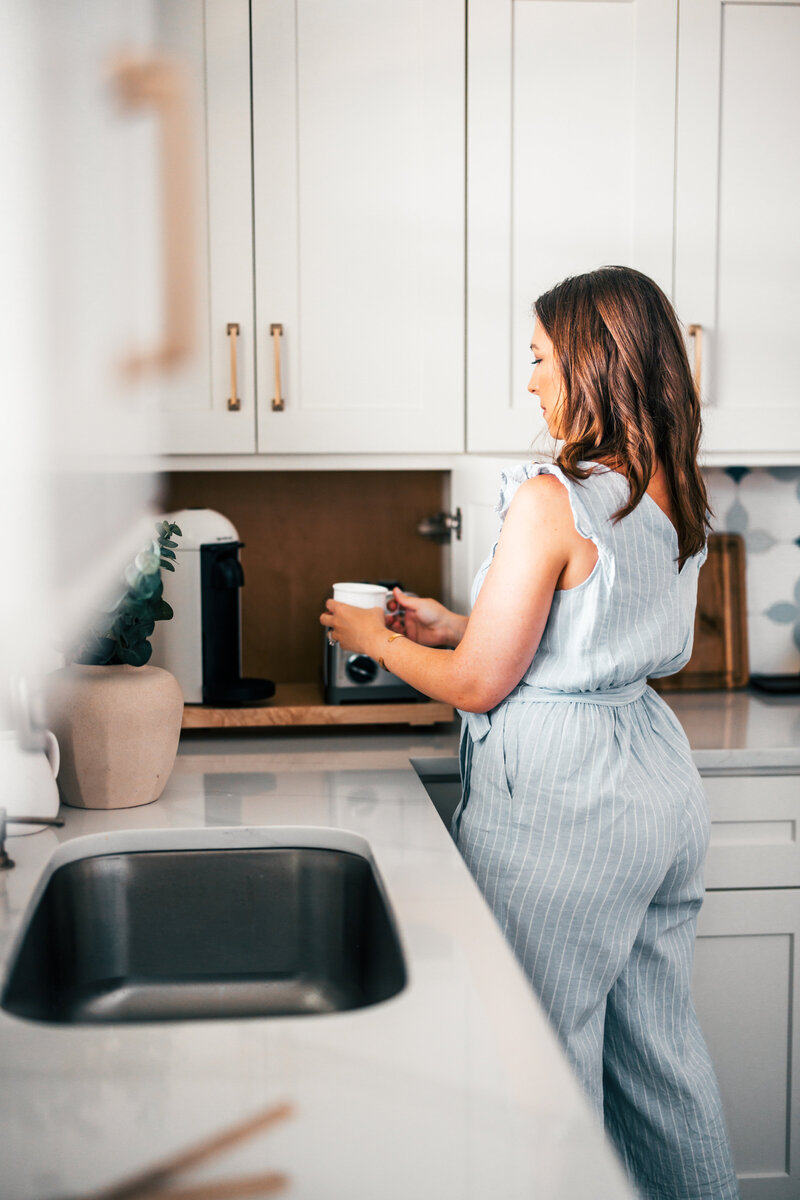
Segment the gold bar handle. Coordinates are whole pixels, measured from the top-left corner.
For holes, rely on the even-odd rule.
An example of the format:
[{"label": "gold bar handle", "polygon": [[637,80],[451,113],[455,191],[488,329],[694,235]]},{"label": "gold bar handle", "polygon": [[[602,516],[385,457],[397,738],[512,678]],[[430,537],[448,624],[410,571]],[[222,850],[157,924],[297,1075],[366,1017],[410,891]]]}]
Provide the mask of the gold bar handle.
[{"label": "gold bar handle", "polygon": [[273,339],[274,371],[274,384],[275,390],[271,406],[273,411],[283,411],[285,407],[281,389],[281,365],[280,338],[283,334],[282,324],[272,323],[270,327],[270,334]]},{"label": "gold bar handle", "polygon": [[702,368],[703,336],[703,327],[699,324],[690,324],[687,331],[694,344],[694,355],[693,378],[699,400],[701,398]]},{"label": "gold bar handle", "polygon": [[230,352],[230,393],[227,403],[227,411],[239,411],[241,407],[241,401],[237,394],[237,339],[240,333],[240,327],[238,323],[228,323],[226,329],[229,340]]},{"label": "gold bar handle", "polygon": [[137,378],[146,372],[172,370],[192,355],[195,344],[195,249],[193,212],[194,190],[189,86],[185,71],[179,61],[167,57],[120,54],[112,64],[111,83],[121,103],[129,110],[154,109],[159,119],[160,135],[160,169],[162,189],[162,233],[164,268],[164,327],[160,342],[152,350],[133,353],[122,363],[126,374]]}]

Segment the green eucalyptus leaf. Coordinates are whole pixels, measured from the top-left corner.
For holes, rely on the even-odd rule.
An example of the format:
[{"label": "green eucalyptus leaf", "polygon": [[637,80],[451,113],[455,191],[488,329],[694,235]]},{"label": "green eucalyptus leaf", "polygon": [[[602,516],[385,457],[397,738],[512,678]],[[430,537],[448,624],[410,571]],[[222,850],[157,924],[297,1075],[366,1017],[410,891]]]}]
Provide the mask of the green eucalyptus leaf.
[{"label": "green eucalyptus leaf", "polygon": [[160,577],[153,575],[142,575],[137,585],[135,595],[132,599],[133,603],[140,605],[149,601],[156,593],[160,584]]},{"label": "green eucalyptus leaf", "polygon": [[153,525],[156,535],[123,570],[124,590],[107,600],[95,615],[82,643],[71,656],[76,662],[100,665],[125,663],[136,666],[144,665],[151,657],[152,649],[148,640],[153,634],[156,620],[171,620],[174,615],[173,609],[163,598],[162,570],[175,571],[178,543],[172,538],[182,536],[182,531],[176,523],[164,520]]},{"label": "green eucalyptus leaf", "polygon": [[117,648],[116,643],[112,640],[107,638],[91,637],[84,643],[74,657],[76,662],[86,665],[105,665],[113,661]]},{"label": "green eucalyptus leaf", "polygon": [[136,667],[143,666],[150,659],[152,652],[152,648],[149,642],[145,641],[140,641],[120,652],[124,656],[123,661],[128,664]]},{"label": "green eucalyptus leaf", "polygon": [[136,567],[144,575],[148,576],[156,574],[159,569],[159,555],[152,550],[144,550],[137,555],[134,561]]},{"label": "green eucalyptus leaf", "polygon": [[137,657],[138,661],[134,663],[134,665],[141,666],[145,665],[151,657],[152,653],[152,646],[148,641],[144,641],[137,649]]},{"label": "green eucalyptus leaf", "polygon": [[140,572],[134,563],[131,563],[125,568],[124,575],[125,580],[129,587],[130,588],[135,588],[140,577]]}]

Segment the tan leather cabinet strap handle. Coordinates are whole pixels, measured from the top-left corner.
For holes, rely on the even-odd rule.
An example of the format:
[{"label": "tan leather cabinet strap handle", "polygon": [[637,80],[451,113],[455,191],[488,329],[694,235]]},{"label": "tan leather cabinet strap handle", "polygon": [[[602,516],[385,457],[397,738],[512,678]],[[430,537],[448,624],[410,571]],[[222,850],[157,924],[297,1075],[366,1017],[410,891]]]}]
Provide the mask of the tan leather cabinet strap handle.
[{"label": "tan leather cabinet strap handle", "polygon": [[241,407],[241,401],[237,394],[238,387],[237,382],[237,341],[240,331],[239,323],[227,323],[227,330],[230,346],[230,393],[227,403],[228,411],[239,411]]},{"label": "tan leather cabinet strap handle", "polygon": [[699,399],[701,397],[702,367],[703,335],[703,326],[699,324],[690,324],[687,331],[694,344],[694,355],[693,378]]},{"label": "tan leather cabinet strap handle", "polygon": [[283,334],[283,325],[274,323],[270,325],[270,334],[273,339],[274,377],[274,384],[275,390],[271,406],[273,411],[284,411],[285,405],[281,388],[281,361],[280,338]]},{"label": "tan leather cabinet strap handle", "polygon": [[164,328],[160,343],[150,350],[136,352],[128,356],[123,364],[126,373],[136,377],[146,372],[170,370],[182,364],[193,352],[195,341],[195,253],[193,207],[193,176],[191,152],[191,125],[188,82],[183,67],[177,60],[163,56],[120,54],[111,65],[112,86],[123,106],[131,110],[155,108],[160,124],[160,168],[162,188],[162,229],[164,265]]}]

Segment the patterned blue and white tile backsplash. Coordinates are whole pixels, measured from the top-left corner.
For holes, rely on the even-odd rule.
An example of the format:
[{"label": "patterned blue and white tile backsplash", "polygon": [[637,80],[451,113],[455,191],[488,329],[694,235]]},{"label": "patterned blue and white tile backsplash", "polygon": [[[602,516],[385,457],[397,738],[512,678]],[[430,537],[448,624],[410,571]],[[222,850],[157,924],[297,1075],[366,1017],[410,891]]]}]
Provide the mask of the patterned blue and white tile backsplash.
[{"label": "patterned blue and white tile backsplash", "polygon": [[724,469],[710,468],[704,472],[717,531],[742,534],[746,547],[746,582],[750,669],[751,673],[778,674],[800,671],[800,467],[750,468],[729,467]]}]

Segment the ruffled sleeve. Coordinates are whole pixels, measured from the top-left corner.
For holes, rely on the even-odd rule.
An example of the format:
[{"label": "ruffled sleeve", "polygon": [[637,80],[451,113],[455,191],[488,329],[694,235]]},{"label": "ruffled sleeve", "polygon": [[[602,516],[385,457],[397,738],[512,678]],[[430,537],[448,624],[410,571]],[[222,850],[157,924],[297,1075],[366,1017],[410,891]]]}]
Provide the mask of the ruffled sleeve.
[{"label": "ruffled sleeve", "polygon": [[522,464],[501,474],[500,498],[495,508],[503,521],[515,495],[522,483],[541,474],[551,474],[560,480],[567,492],[577,532],[583,537],[598,542],[598,530],[580,481],[572,480],[555,464],[534,464]]}]

